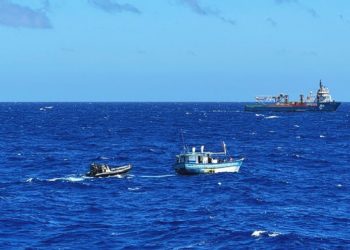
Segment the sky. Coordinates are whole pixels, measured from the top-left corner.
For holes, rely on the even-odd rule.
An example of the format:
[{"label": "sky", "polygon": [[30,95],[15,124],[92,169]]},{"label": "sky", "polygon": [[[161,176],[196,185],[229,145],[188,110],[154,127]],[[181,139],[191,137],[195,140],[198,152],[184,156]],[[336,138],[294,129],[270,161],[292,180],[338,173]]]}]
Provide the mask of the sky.
[{"label": "sky", "polygon": [[288,93],[292,99],[298,99],[299,94],[317,90],[320,78],[329,87],[335,100],[350,101],[350,1],[344,0],[155,0],[0,0],[0,101],[29,101],[53,102],[58,101],[122,101],[209,101],[219,102],[254,101],[255,96]]}]

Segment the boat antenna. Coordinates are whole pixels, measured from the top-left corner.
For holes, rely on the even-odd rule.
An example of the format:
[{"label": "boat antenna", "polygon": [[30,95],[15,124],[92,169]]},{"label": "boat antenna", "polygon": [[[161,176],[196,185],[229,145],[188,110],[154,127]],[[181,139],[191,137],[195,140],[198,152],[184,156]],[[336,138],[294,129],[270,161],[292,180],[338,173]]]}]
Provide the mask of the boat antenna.
[{"label": "boat antenna", "polygon": [[223,141],[222,143],[224,154],[227,155],[227,150],[225,142]]},{"label": "boat antenna", "polygon": [[184,137],[184,133],[182,129],[180,129],[180,131],[183,147],[184,151],[188,150],[187,149],[187,145],[185,143]]}]

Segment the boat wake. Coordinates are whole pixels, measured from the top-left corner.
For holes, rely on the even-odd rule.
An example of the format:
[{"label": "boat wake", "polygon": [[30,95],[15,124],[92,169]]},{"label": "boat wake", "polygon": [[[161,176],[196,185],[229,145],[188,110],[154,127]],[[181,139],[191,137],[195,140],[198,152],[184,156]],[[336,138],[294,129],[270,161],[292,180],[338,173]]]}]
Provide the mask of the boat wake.
[{"label": "boat wake", "polygon": [[68,176],[66,177],[61,177],[45,179],[35,178],[32,177],[25,180],[24,182],[28,183],[39,182],[79,182],[83,181],[87,179],[91,179],[91,177],[81,176]]},{"label": "boat wake", "polygon": [[90,177],[80,176],[81,177],[69,176],[67,177],[62,177],[56,178],[46,179],[46,181],[51,182],[59,181],[66,182],[78,182],[83,181],[87,179],[90,179]]},{"label": "boat wake", "polygon": [[143,175],[145,176],[139,176],[142,178],[164,178],[173,177],[177,175],[157,175],[153,176],[147,175]]}]

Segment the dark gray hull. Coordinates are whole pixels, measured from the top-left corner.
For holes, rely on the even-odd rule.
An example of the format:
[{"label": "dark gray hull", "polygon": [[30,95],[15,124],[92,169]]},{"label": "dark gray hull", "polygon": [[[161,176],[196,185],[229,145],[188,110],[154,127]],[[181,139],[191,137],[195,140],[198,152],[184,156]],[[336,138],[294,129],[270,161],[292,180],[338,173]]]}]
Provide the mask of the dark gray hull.
[{"label": "dark gray hull", "polygon": [[98,177],[96,178],[103,177],[108,177],[118,175],[124,174],[128,172],[132,169],[132,166],[130,165],[127,165],[119,167],[111,168],[110,171],[101,173],[94,173],[90,171],[90,172],[86,174],[86,176],[91,177]]}]

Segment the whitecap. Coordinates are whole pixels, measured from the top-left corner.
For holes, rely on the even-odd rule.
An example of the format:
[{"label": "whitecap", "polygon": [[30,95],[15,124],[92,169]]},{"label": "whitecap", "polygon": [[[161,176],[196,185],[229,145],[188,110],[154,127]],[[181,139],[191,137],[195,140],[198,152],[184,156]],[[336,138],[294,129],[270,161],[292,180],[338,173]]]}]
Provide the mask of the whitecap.
[{"label": "whitecap", "polygon": [[267,116],[269,117],[265,117],[265,119],[276,119],[281,117],[278,116]]},{"label": "whitecap", "polygon": [[344,185],[340,184],[337,184],[337,187],[342,187]]},{"label": "whitecap", "polygon": [[294,127],[299,128],[301,126],[297,125],[294,125]]},{"label": "whitecap", "polygon": [[264,115],[262,114],[255,114],[256,117],[264,117]]},{"label": "whitecap", "polygon": [[258,231],[254,231],[251,235],[253,237],[260,237],[266,234],[267,232],[268,231],[256,230]]},{"label": "whitecap", "polygon": [[263,236],[267,237],[265,236],[272,237],[276,237],[280,235],[282,233],[274,232],[269,232],[261,230],[257,230],[255,231],[250,235],[253,237],[265,237]]},{"label": "whitecap", "polygon": [[276,237],[280,235],[280,233],[276,232],[271,232],[273,233],[269,233],[268,236],[271,237]]},{"label": "whitecap", "polygon": [[33,181],[33,178],[29,178],[24,182],[28,182],[29,183]]},{"label": "whitecap", "polygon": [[320,138],[325,138],[327,136],[321,135],[320,134]]},{"label": "whitecap", "polygon": [[220,182],[218,182],[218,185],[221,186],[223,184]]},{"label": "whitecap", "polygon": [[128,188],[129,191],[136,191],[141,189],[138,187],[134,187],[136,188]]}]

